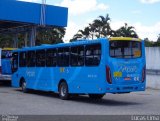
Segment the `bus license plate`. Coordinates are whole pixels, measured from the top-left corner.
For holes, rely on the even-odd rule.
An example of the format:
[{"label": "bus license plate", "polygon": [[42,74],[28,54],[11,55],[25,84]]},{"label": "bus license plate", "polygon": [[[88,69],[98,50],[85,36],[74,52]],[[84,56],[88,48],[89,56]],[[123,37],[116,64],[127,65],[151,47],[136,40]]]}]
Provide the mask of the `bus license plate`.
[{"label": "bus license plate", "polygon": [[122,72],[114,72],[114,77],[122,77]]},{"label": "bus license plate", "polygon": [[131,78],[129,77],[125,77],[124,80],[127,81],[131,80]]}]

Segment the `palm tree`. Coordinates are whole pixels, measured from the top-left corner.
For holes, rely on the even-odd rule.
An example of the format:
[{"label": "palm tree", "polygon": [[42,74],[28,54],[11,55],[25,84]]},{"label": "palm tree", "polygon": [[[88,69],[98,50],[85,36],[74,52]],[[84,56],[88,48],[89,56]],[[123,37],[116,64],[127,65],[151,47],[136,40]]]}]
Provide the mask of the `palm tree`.
[{"label": "palm tree", "polygon": [[97,31],[95,32],[98,32],[97,38],[104,37],[105,37],[109,36],[111,31],[110,22],[111,19],[110,18],[108,13],[105,17],[103,16],[99,16],[99,19],[94,20],[94,24],[98,25],[97,26]]},{"label": "palm tree", "polygon": [[76,41],[81,38],[83,38],[82,32],[81,34],[78,30],[77,35],[76,33],[70,41],[71,42]]},{"label": "palm tree", "polygon": [[88,38],[92,38],[92,39],[96,37],[96,38],[105,37],[131,37],[138,38],[138,36],[136,32],[135,31],[133,26],[128,26],[127,22],[126,24],[119,29],[115,31],[111,29],[110,24],[111,19],[110,18],[108,13],[105,17],[103,16],[99,16],[97,20],[96,18],[93,22],[94,23],[90,23],[89,26],[85,27],[85,29],[83,30],[79,30],[74,36],[72,40],[71,41],[77,40],[79,38],[84,38],[84,39]]},{"label": "palm tree", "polygon": [[73,37],[70,41],[72,42],[78,40],[79,39],[83,39],[81,38],[86,39],[88,38],[89,40],[90,34],[90,26],[89,28],[88,26],[83,29],[85,30],[79,30]]},{"label": "palm tree", "polygon": [[93,40],[96,34],[98,26],[97,22],[93,22],[91,25],[91,23],[89,24],[90,34],[91,39]]},{"label": "palm tree", "polygon": [[116,31],[115,37],[116,36],[127,37],[131,37],[138,38],[138,36],[136,32],[135,31],[133,26],[128,26],[128,25],[126,22],[125,25]]},{"label": "palm tree", "polygon": [[89,38],[90,34],[90,28],[88,26],[83,29],[85,30],[80,30],[78,31],[82,33],[80,34],[82,34],[84,39],[85,39]]}]

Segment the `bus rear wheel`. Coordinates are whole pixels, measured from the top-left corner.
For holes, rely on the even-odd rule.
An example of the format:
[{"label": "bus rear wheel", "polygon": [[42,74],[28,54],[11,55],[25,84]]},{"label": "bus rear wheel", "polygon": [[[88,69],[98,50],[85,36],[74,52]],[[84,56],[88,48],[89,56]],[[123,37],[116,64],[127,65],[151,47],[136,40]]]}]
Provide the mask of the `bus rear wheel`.
[{"label": "bus rear wheel", "polygon": [[26,88],[26,84],[25,80],[23,80],[21,86],[23,92],[26,93],[28,92],[28,89]]},{"label": "bus rear wheel", "polygon": [[62,100],[66,100],[70,98],[69,97],[68,87],[67,83],[63,81],[63,82],[60,83],[59,88],[59,96]]},{"label": "bus rear wheel", "polygon": [[89,94],[89,97],[92,99],[96,99],[97,100],[102,99],[105,94]]}]

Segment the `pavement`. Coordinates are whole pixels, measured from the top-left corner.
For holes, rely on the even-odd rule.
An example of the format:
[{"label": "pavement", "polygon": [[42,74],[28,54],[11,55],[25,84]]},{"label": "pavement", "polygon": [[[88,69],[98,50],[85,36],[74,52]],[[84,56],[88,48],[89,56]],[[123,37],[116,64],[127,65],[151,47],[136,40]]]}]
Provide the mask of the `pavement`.
[{"label": "pavement", "polygon": [[147,89],[146,91],[142,92],[134,92],[126,94],[106,94],[102,100],[93,100],[91,99],[87,96],[80,96],[74,97],[69,100],[61,100],[58,96],[58,95],[51,92],[33,91],[28,92],[30,93],[24,93],[20,90],[22,89],[13,88],[8,85],[6,85],[0,84],[0,114],[24,115],[160,115],[160,90]]}]

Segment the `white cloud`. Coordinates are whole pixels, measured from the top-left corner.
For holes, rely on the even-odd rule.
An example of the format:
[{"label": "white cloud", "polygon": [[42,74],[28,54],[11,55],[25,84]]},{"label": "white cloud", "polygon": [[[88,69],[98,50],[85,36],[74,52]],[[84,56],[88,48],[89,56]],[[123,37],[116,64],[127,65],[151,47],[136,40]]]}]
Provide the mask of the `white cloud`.
[{"label": "white cloud", "polygon": [[102,3],[101,3],[97,5],[97,9],[102,10],[106,10],[110,7],[109,6]]},{"label": "white cloud", "polygon": [[155,3],[160,2],[160,0],[140,0],[141,2],[147,4],[151,4]]},{"label": "white cloud", "polygon": [[106,10],[110,7],[109,6],[102,3],[98,3],[97,0],[63,0],[60,4],[60,6],[68,7],[69,9],[69,14],[74,15],[84,14],[85,13],[97,10]]},{"label": "white cloud", "polygon": [[80,23],[81,24],[78,24],[74,21],[70,20],[68,23],[68,26],[66,28],[66,32],[65,36],[63,40],[65,41],[63,42],[69,42],[69,40],[73,38],[73,37],[78,31],[79,30],[81,29],[82,31],[87,25],[88,27],[88,23],[91,22],[89,20],[91,19],[89,19],[85,21]]},{"label": "white cloud", "polygon": [[72,38],[77,32],[81,27],[74,22],[73,21],[70,21],[69,20],[68,25],[66,29],[66,33],[64,39],[65,42],[69,42],[70,38],[71,40]]},{"label": "white cloud", "polygon": [[123,26],[125,25],[123,24],[127,22],[123,21],[111,21],[111,24],[110,25],[113,30],[116,30]]},{"label": "white cloud", "polygon": [[121,26],[124,26],[124,23],[128,23],[129,26],[133,26],[135,27],[135,31],[136,31],[140,38],[144,39],[145,38],[149,38],[149,40],[156,41],[157,39],[157,37],[160,32],[160,22],[158,22],[150,26],[146,26],[139,22],[135,23],[133,23],[125,21],[112,21],[111,24],[112,29],[115,30],[119,29]]},{"label": "white cloud", "polygon": [[136,23],[132,26],[135,26],[136,30],[136,31],[140,37],[141,38],[149,38],[149,40],[156,41],[157,41],[157,37],[160,32],[160,22],[159,22],[155,23],[155,24],[150,26],[146,26],[141,23]]}]

